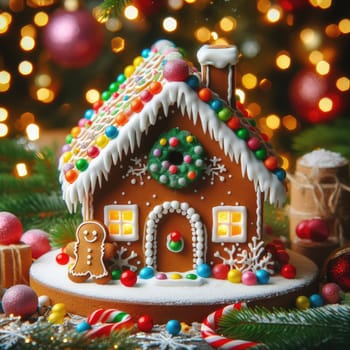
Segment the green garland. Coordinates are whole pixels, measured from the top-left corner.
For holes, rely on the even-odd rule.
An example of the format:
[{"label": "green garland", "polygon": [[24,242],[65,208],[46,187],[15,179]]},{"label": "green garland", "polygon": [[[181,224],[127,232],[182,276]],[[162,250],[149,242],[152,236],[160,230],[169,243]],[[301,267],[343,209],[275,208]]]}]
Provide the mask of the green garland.
[{"label": "green garland", "polygon": [[261,307],[249,308],[243,308],[240,310],[233,310],[224,315],[219,322],[219,327],[218,332],[231,339],[241,339],[261,343],[258,345],[249,349],[280,350],[311,349],[346,349],[350,342],[350,307],[347,305],[326,305],[326,306],[304,310],[297,310],[273,309],[272,311]]}]

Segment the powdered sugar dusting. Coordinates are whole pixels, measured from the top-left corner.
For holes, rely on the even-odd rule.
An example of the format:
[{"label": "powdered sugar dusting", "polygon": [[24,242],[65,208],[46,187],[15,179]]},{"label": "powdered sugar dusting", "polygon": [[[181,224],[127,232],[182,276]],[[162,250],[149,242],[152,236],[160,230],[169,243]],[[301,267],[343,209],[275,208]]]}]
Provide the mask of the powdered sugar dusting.
[{"label": "powdered sugar dusting", "polygon": [[311,167],[326,168],[330,168],[344,165],[348,163],[347,159],[342,156],[338,153],[330,151],[323,149],[319,149],[304,155],[299,161],[301,165]]}]

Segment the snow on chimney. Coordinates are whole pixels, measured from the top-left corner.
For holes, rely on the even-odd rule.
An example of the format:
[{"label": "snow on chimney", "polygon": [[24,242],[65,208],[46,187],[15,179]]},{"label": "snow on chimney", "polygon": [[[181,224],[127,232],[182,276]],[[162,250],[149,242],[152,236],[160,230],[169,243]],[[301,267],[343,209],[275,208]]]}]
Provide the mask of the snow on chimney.
[{"label": "snow on chimney", "polygon": [[198,60],[201,66],[201,71],[203,83],[210,89],[218,94],[221,98],[226,100],[229,105],[234,108],[235,106],[235,65],[238,61],[239,52],[236,46],[212,45],[204,45],[198,50],[197,55]]}]

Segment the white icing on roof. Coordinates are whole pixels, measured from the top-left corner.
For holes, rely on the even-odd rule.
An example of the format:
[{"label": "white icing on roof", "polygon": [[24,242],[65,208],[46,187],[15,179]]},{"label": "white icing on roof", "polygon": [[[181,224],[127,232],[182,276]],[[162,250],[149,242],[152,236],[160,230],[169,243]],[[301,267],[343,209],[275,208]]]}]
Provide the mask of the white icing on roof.
[{"label": "white icing on roof", "polygon": [[299,161],[301,165],[308,166],[308,167],[329,168],[336,167],[344,165],[348,163],[347,159],[342,156],[341,154],[327,150],[323,149],[318,149],[320,150],[315,150],[302,156]]},{"label": "white icing on roof", "polygon": [[211,65],[217,68],[221,69],[229,65],[233,65],[237,64],[239,54],[238,50],[236,46],[224,47],[215,47],[208,45],[204,45],[198,50],[197,55],[197,59],[201,65]]},{"label": "white icing on roof", "polygon": [[255,187],[260,189],[271,204],[282,205],[286,197],[284,186],[273,173],[268,170],[255,156],[249,149],[245,141],[238,138],[227,125],[218,119],[215,112],[205,103],[200,100],[197,95],[185,82],[172,82],[166,84],[160,94],[154,96],[152,102],[145,105],[144,109],[139,113],[134,115],[125,126],[121,128],[118,137],[110,141],[98,157],[92,160],[87,170],[81,173],[77,180],[72,184],[63,181],[63,197],[67,204],[69,210],[75,210],[78,202],[82,201],[87,192],[94,191],[97,183],[101,186],[103,178],[108,179],[108,174],[113,164],[117,164],[128,151],[132,151],[140,145],[142,135],[147,133],[148,128],[157,122],[158,111],[162,108],[166,116],[170,106],[174,104],[180,107],[182,113],[186,112],[191,120],[196,124],[199,118],[204,133],[208,133],[212,139],[217,141],[224,152],[231,160],[241,164],[242,177],[246,174],[249,179],[254,182]]}]

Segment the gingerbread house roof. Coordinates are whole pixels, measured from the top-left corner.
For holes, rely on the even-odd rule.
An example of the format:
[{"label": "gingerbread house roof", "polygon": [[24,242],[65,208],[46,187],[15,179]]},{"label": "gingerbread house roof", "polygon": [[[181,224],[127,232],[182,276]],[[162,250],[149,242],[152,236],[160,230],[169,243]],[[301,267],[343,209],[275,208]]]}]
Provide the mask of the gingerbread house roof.
[{"label": "gingerbread house roof", "polygon": [[[103,178],[107,179],[112,165],[116,165],[129,151],[133,152],[135,148],[140,146],[141,140],[151,126],[156,124],[162,110],[165,117],[171,118],[168,112],[170,106],[176,105],[182,114],[186,113],[193,123],[201,126],[204,132],[209,134],[212,139],[219,143],[221,149],[231,160],[241,164],[242,176],[246,176],[254,183],[256,188],[263,192],[271,204],[280,205],[285,201],[284,170],[278,167],[277,158],[272,149],[254,125],[252,118],[245,118],[243,108],[232,108],[210,89],[204,91],[201,81],[201,74],[182,56],[181,52],[172,42],[162,40],[155,43],[151,49],[143,50],[141,55],[135,58],[132,65],[127,66],[124,70],[102,95],[102,100],[89,109],[67,137],[67,143],[63,148],[59,164],[63,197],[70,211],[75,210],[78,203],[82,202],[87,193],[93,193],[97,185],[101,186]],[[204,60],[212,60],[214,57],[202,55]],[[221,55],[227,64],[230,60],[225,55]],[[236,58],[231,55],[231,63],[235,64]]]}]

